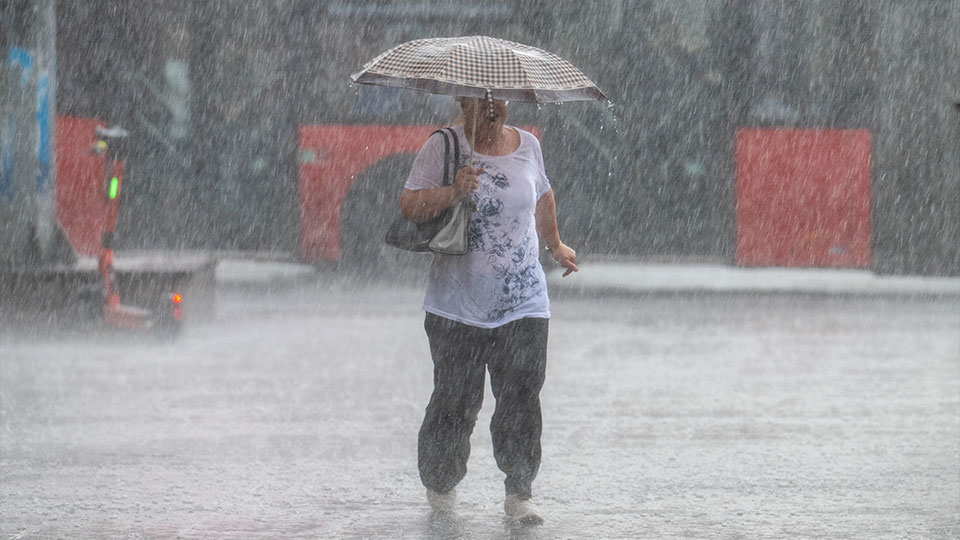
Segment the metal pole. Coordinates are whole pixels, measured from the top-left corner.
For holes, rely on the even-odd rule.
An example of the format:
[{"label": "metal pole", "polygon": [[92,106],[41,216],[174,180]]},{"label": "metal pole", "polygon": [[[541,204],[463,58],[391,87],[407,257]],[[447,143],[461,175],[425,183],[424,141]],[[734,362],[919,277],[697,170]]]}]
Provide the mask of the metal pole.
[{"label": "metal pole", "polygon": [[0,112],[0,265],[25,265],[50,261],[55,250],[56,219],[55,214],[55,140],[56,56],[55,41],[56,25],[54,0],[13,0],[2,5],[3,38],[0,42],[0,95],[3,99],[3,108]]}]

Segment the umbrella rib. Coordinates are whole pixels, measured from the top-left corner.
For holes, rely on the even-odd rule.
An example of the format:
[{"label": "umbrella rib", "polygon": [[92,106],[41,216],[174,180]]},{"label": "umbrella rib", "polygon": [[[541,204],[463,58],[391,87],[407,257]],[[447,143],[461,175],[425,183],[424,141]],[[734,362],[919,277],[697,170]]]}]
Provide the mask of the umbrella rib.
[{"label": "umbrella rib", "polygon": [[399,71],[394,71],[385,69],[371,68],[356,75],[355,82],[362,82],[356,79],[361,77],[366,73],[375,74],[390,77],[394,77],[408,79],[415,79],[434,80],[454,84],[461,84],[481,88],[501,89],[512,90],[554,90],[558,91],[569,90],[575,90],[594,87],[596,85],[588,81],[577,83],[572,83],[568,85],[552,85],[547,87],[531,83],[523,84],[510,84],[506,83],[490,84],[475,80],[463,79],[450,76],[446,76],[436,75],[428,77],[410,77],[409,74]]}]

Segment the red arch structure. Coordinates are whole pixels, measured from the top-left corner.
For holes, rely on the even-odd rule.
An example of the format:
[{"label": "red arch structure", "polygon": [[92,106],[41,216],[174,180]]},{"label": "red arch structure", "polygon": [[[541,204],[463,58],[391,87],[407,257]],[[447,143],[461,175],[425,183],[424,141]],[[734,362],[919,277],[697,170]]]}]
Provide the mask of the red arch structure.
[{"label": "red arch structure", "polygon": [[[431,133],[443,126],[433,125],[303,125],[299,130],[300,159],[299,168],[300,210],[300,259],[307,262],[337,260],[340,255],[339,236],[340,213],[343,202],[354,179],[367,168],[388,157],[399,154],[416,154]],[[400,189],[408,171],[397,171],[394,185],[384,186],[384,189]],[[524,129],[539,137],[539,129],[534,126],[519,126]],[[396,212],[399,210],[386,208],[384,212]]]},{"label": "red arch structure", "polygon": [[[368,167],[391,155],[417,152],[432,132],[442,126],[324,125],[306,125],[299,128],[300,159],[299,168],[300,207],[300,258],[305,261],[335,260],[340,256],[339,239],[340,209],[353,180]],[[396,186],[384,186],[384,189],[400,189],[406,172],[398,172]],[[386,213],[396,209],[384,209]]]}]

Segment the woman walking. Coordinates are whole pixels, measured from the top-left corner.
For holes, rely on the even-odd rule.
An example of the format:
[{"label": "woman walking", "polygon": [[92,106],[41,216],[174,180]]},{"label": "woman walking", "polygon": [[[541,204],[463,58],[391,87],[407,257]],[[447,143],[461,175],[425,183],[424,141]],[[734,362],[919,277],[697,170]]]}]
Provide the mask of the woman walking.
[{"label": "woman walking", "polygon": [[564,277],[578,270],[575,251],[561,242],[558,231],[553,193],[545,173],[539,141],[531,133],[506,125],[508,102],[458,97],[465,123],[453,129],[473,162],[459,165],[453,185],[443,186],[444,144],[441,137],[430,137],[414,162],[400,200],[402,216],[413,222],[427,222],[464,197],[470,197],[475,207],[469,233],[469,251],[463,256],[436,255],[431,266],[423,308],[426,312],[425,325],[434,366],[434,387],[418,437],[419,472],[431,507],[438,512],[451,512],[456,501],[455,487],[466,474],[471,434],[482,403],[485,373],[488,369],[496,406],[490,426],[496,462],[506,476],[504,509],[509,520],[532,524],[542,523],[542,517],[532,501],[532,485],[540,465],[541,414],[539,396],[545,375],[549,309],[545,276],[539,260],[540,241],[565,270]]}]

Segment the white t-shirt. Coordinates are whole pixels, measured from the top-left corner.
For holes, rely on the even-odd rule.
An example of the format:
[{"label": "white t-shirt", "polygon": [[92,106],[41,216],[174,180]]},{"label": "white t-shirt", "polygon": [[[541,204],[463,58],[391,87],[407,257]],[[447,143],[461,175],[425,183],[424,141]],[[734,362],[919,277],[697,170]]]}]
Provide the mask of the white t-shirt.
[{"label": "white t-shirt", "polygon": [[[494,328],[525,317],[549,318],[549,303],[544,272],[539,261],[539,242],[536,230],[535,209],[540,197],[551,189],[544,167],[539,140],[529,132],[514,128],[520,135],[521,142],[517,150],[505,156],[490,156],[474,153],[472,165],[485,171],[479,178],[479,188],[470,195],[476,207],[471,220],[468,251],[464,256],[434,254],[423,309],[430,313],[477,327]],[[435,134],[426,141],[416,158],[404,187],[410,190],[437,188],[443,185],[444,144],[442,135]],[[455,129],[461,145],[461,162],[458,169],[466,165],[470,155],[470,147],[461,125]],[[451,160],[453,155],[453,145],[451,140]]]}]

